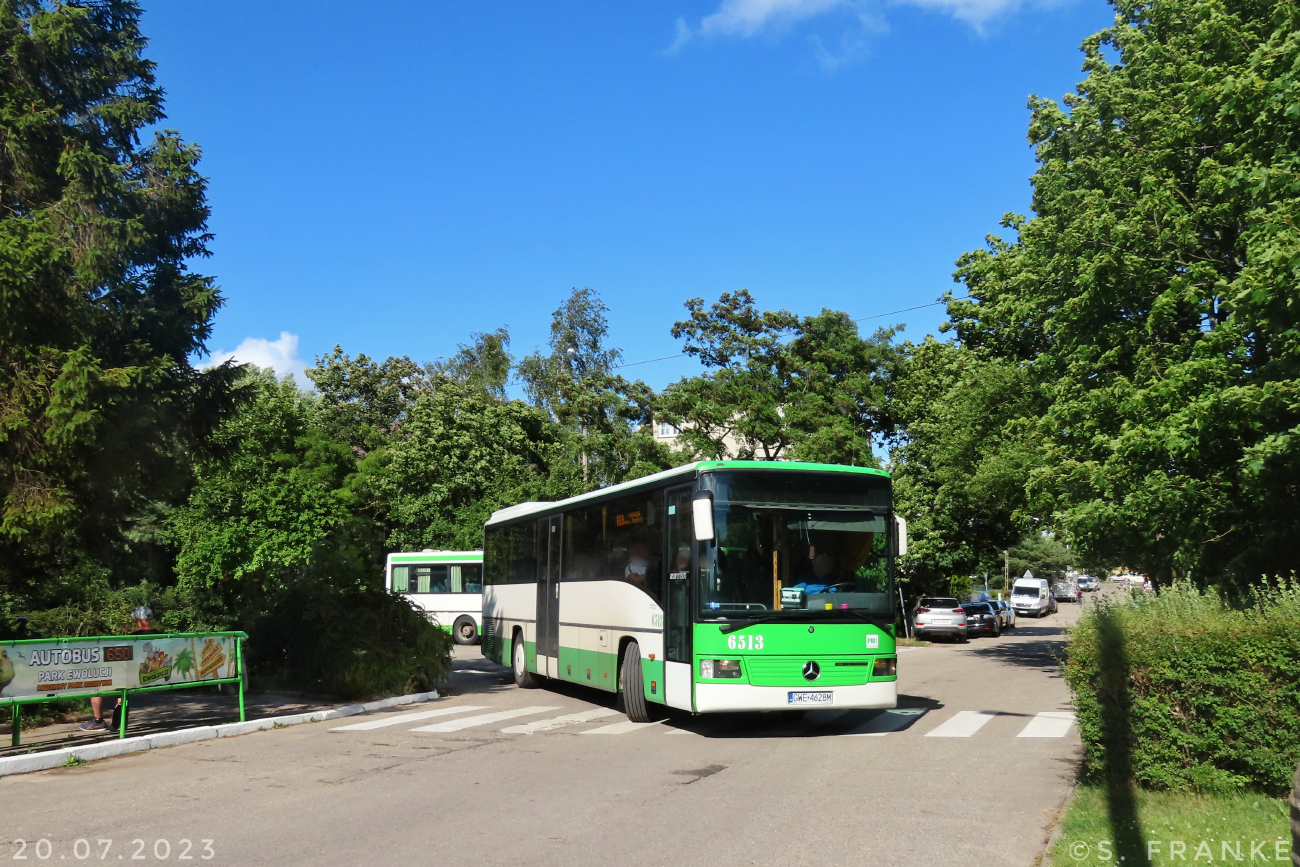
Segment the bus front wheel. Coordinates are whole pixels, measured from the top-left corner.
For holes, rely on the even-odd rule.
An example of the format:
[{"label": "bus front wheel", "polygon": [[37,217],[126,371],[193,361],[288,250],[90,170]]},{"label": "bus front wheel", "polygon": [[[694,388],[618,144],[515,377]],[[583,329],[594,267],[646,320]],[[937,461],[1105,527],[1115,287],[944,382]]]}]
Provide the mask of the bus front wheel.
[{"label": "bus front wheel", "polygon": [[478,639],[478,628],[473,619],[467,616],[462,616],[455,621],[452,631],[455,642],[460,645],[470,645],[475,643]]},{"label": "bus front wheel", "polygon": [[620,674],[620,690],[625,712],[631,722],[652,722],[644,694],[643,678],[639,645],[635,642],[628,642],[624,651]]},{"label": "bus front wheel", "polygon": [[512,658],[514,678],[518,687],[528,689],[536,688],[540,685],[538,679],[532,672],[528,671],[526,664],[526,647],[522,635],[516,635],[514,642]]}]

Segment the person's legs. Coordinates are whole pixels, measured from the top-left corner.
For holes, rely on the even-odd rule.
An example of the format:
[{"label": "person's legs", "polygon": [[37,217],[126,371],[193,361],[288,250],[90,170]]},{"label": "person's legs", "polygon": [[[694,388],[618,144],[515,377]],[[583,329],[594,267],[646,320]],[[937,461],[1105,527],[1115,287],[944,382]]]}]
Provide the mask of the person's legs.
[{"label": "person's legs", "polygon": [[103,719],[103,698],[99,696],[90,697],[90,702],[93,719],[79,727],[83,730],[89,731],[102,730],[106,729],[107,725]]}]

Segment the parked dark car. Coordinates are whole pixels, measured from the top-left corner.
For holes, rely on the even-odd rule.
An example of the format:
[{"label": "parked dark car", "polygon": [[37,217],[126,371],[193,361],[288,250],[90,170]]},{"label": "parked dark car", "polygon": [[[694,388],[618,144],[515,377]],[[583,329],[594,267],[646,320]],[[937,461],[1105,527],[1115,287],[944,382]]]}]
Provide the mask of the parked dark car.
[{"label": "parked dark car", "polygon": [[1001,635],[1001,617],[989,602],[972,602],[960,606],[966,611],[967,629],[967,635],[973,635],[988,634],[996,637]]}]

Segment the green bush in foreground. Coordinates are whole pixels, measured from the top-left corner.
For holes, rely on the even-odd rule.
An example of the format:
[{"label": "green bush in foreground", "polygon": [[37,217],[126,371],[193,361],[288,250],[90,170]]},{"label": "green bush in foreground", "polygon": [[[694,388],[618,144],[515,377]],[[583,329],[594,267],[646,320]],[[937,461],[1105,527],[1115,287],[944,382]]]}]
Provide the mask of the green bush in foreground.
[{"label": "green bush in foreground", "polygon": [[265,614],[249,627],[249,671],[263,685],[286,685],[343,698],[357,698],[427,691],[450,673],[452,638],[402,597],[369,587],[340,589],[302,584],[287,591]]},{"label": "green bush in foreground", "polygon": [[1252,788],[1276,795],[1288,793],[1300,751],[1300,585],[1285,583],[1257,591],[1247,605],[1232,607],[1217,593],[1179,585],[1136,603],[1099,601],[1071,631],[1065,676],[1073,692],[1084,746],[1084,780],[1130,778],[1145,788],[1215,792]]}]

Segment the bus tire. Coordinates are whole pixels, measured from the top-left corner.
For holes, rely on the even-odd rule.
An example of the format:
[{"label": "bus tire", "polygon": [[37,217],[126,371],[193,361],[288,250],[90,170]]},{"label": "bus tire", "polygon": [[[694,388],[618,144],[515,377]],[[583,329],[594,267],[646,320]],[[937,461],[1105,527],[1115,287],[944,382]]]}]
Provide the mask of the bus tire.
[{"label": "bus tire", "polygon": [[462,615],[454,623],[452,629],[452,635],[457,645],[472,645],[478,641],[478,628],[474,621],[471,617]]},{"label": "bus tire", "polygon": [[515,635],[512,653],[512,668],[516,685],[521,688],[530,689],[536,688],[540,685],[538,676],[526,669],[526,646],[521,633]]},{"label": "bus tire", "polygon": [[630,721],[643,723],[652,721],[645,701],[640,649],[636,641],[628,643],[625,648],[620,673],[620,691],[625,712]]}]

